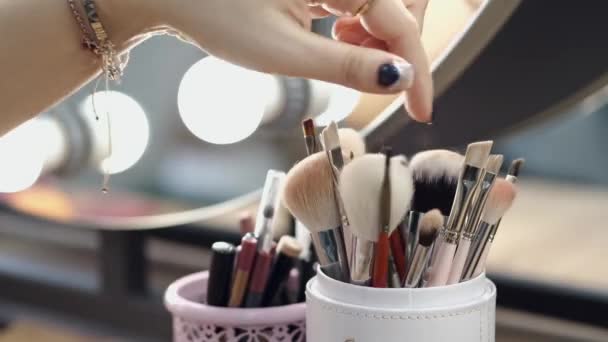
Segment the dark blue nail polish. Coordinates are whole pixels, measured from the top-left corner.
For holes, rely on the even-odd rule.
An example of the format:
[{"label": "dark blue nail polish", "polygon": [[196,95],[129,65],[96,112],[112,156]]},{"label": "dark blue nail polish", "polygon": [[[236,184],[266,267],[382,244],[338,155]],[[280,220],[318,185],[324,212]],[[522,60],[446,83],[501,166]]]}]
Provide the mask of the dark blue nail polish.
[{"label": "dark blue nail polish", "polygon": [[398,67],[393,64],[387,63],[381,65],[378,70],[378,78],[377,80],[378,84],[384,87],[389,87],[395,84],[399,81],[400,75],[400,71]]}]

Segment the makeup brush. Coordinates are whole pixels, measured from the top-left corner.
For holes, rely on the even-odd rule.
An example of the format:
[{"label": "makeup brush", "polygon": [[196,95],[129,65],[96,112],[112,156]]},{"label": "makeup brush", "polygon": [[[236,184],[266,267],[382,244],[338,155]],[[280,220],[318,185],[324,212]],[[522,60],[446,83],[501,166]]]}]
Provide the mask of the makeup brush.
[{"label": "makeup brush", "polygon": [[[417,243],[417,235],[419,222],[423,214],[435,208],[439,209],[444,217],[449,216],[451,211],[454,200],[459,174],[464,162],[464,156],[458,153],[452,151],[439,149],[420,152],[413,156],[410,162],[410,166],[414,179],[415,190],[411,209],[408,219],[408,228],[404,235],[407,245],[407,254],[410,255]],[[434,251],[432,255],[437,254]],[[431,260],[435,259],[431,256]]]},{"label": "makeup brush", "polygon": [[[345,166],[340,177],[340,190],[344,203],[344,207],[351,223],[351,229],[356,239],[357,249],[353,250],[353,255],[351,275],[355,283],[367,283],[371,277],[370,267],[374,250],[374,244],[378,239],[382,230],[381,221],[383,213],[381,206],[381,202],[385,172],[386,157],[382,154],[366,154],[355,159]],[[388,227],[388,235],[399,225],[408,210],[413,192],[413,183],[411,173],[408,167],[406,158],[401,155],[390,158],[389,176],[390,180],[390,216]]]},{"label": "makeup brush", "polygon": [[389,240],[391,200],[390,164],[392,150],[388,147],[384,147],[383,151],[385,162],[380,201],[380,223],[381,230],[377,238],[374,259],[374,265],[372,271],[372,286],[377,287],[384,288],[388,287],[389,261],[390,249]]},{"label": "makeup brush", "polygon": [[415,191],[412,204],[412,210],[423,214],[433,209],[439,209],[444,216],[449,216],[450,214],[456,190],[459,174],[464,162],[464,158],[461,154],[447,150],[430,150],[418,153],[411,158],[410,165],[414,180]]},{"label": "makeup brush", "polygon": [[412,261],[408,270],[404,284],[404,287],[409,288],[413,288],[417,287],[427,266],[430,255],[431,248],[436,238],[438,232],[444,223],[444,217],[439,209],[433,209],[422,216],[420,223],[420,229],[419,238],[416,247],[414,248]]},{"label": "makeup brush", "polygon": [[[267,237],[272,238],[272,226],[275,209],[278,207],[280,199],[280,189],[285,177],[285,172],[274,170],[269,170],[267,173],[255,223],[254,233],[260,245],[259,250]],[[273,212],[269,215],[267,215],[269,210]]]},{"label": "makeup brush", "polygon": [[299,221],[296,221],[295,226],[295,234],[296,238],[302,247],[302,252],[299,257],[298,265],[299,273],[299,281],[297,302],[305,301],[305,288],[308,281],[315,276],[315,271],[314,266],[315,261],[314,252],[311,247],[312,247],[311,235],[307,228]]},{"label": "makeup brush", "polygon": [[340,139],[339,130],[336,123],[332,121],[321,133],[321,137],[324,149],[330,162],[334,183],[334,195],[341,220],[341,227],[342,237],[345,243],[345,246],[347,258],[350,258],[352,253],[352,233],[350,229],[348,217],[344,209],[343,202],[339,189],[339,176],[345,164],[345,160],[349,161],[352,159],[348,155],[345,159]]},{"label": "makeup brush", "polygon": [[[474,251],[480,249],[479,245],[487,238],[490,231],[494,231],[495,232],[500,224],[500,220],[496,224],[489,227],[477,223],[479,227],[478,227],[476,235],[471,246],[471,251]],[[517,178],[522,167],[526,160],[520,158],[520,159],[513,160],[506,175],[505,179],[515,184],[517,182]],[[467,259],[465,267],[468,271],[468,275],[466,276],[471,276],[471,271],[473,270],[468,270],[472,261],[473,256],[474,252],[470,252]]]},{"label": "makeup brush", "polygon": [[485,172],[475,194],[471,208],[471,212],[467,220],[466,225],[461,234],[448,279],[447,284],[454,284],[460,282],[463,270],[467,262],[467,258],[471,249],[471,245],[475,237],[481,215],[497,175],[503,162],[503,155],[490,155],[486,164]]},{"label": "makeup brush", "polygon": [[432,268],[429,276],[428,287],[445,285],[447,283],[457,244],[460,233],[464,225],[466,217],[470,210],[472,200],[483,176],[485,166],[487,162],[493,142],[487,141],[485,142],[479,142],[470,144],[465,155],[465,162],[458,179],[454,200],[450,214],[446,223],[445,230],[442,231],[438,240],[438,248],[437,253],[432,263]]},{"label": "makeup brush", "polygon": [[314,120],[309,118],[302,121],[303,135],[304,136],[307,153],[309,155],[318,152],[318,146],[315,128]]},{"label": "makeup brush", "polygon": [[309,156],[298,163],[288,172],[284,185],[283,194],[284,203],[295,218],[301,222],[310,230],[313,243],[323,271],[330,277],[345,282],[349,282],[349,267],[341,227],[341,219],[334,191],[334,184],[332,168],[325,152],[319,152]]},{"label": "makeup brush", "polygon": [[488,254],[493,240],[496,233],[496,229],[492,229],[510,208],[516,196],[516,189],[514,184],[504,179],[497,179],[490,193],[485,210],[484,210],[480,224],[480,232],[484,232],[480,237],[480,242],[476,249],[472,250],[470,261],[464,271],[462,280],[466,280],[477,276],[483,272]]},{"label": "makeup brush", "polygon": [[512,182],[512,183],[516,183],[520,173],[521,168],[522,168],[525,163],[525,159],[521,158],[515,160],[513,160],[508,171],[506,178],[506,180]]},{"label": "makeup brush", "polygon": [[362,155],[366,153],[366,147],[365,142],[361,134],[357,131],[353,129],[349,128],[339,128],[338,132],[340,144],[345,155],[351,160]]},{"label": "makeup brush", "polygon": [[280,292],[281,288],[286,282],[289,276],[291,270],[302,251],[302,247],[296,239],[290,236],[286,235],[281,238],[277,246],[277,257],[270,273],[268,281],[263,294],[262,306],[268,306],[272,304],[275,298]]}]

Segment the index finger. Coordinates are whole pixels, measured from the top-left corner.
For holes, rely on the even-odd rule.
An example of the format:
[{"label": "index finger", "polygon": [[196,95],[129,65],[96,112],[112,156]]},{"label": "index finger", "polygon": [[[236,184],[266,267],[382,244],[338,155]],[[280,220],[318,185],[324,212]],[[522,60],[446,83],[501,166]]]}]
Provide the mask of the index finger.
[{"label": "index finger", "polygon": [[420,38],[420,30],[416,19],[413,14],[409,12],[400,0],[373,0],[368,11],[362,15],[362,23],[368,32],[377,38],[386,42],[390,51],[403,58],[414,66],[414,81],[412,86],[406,93],[406,107],[410,115],[417,121],[427,122],[432,120],[432,110],[433,86],[428,59]]}]

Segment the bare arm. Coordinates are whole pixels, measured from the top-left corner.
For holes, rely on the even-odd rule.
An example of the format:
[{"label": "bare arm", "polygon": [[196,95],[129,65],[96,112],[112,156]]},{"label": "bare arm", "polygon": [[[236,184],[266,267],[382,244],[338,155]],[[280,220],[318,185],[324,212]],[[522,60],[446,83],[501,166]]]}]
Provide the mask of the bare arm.
[{"label": "bare arm", "polygon": [[[100,17],[112,41],[119,51],[125,51],[144,39],[146,33],[169,27],[179,31],[192,41],[220,58],[261,71],[298,77],[311,78],[342,84],[365,92],[386,94],[407,91],[409,112],[416,119],[427,122],[430,118],[432,107],[432,81],[420,39],[417,21],[421,20],[427,0],[408,0],[409,7],[395,0],[373,0],[373,6],[360,18],[354,18],[354,33],[372,44],[332,41],[309,32],[312,17],[306,0],[95,0]],[[66,0],[0,0],[0,136],[16,126],[65,98],[100,72],[100,60],[89,51],[81,48],[81,34]],[[343,12],[352,12],[370,0],[323,0]],[[358,21],[367,21],[367,29]]]},{"label": "bare arm", "polygon": [[[81,34],[66,0],[0,0],[0,76],[0,136],[16,126],[58,102],[72,93],[100,72],[100,60],[89,51],[80,47]],[[136,0],[96,0],[98,10],[111,39],[121,52],[139,40],[134,38],[142,33],[147,24],[145,16],[132,16],[131,13],[143,13],[131,7],[138,5]],[[129,16],[129,20],[124,20],[124,16]]]}]

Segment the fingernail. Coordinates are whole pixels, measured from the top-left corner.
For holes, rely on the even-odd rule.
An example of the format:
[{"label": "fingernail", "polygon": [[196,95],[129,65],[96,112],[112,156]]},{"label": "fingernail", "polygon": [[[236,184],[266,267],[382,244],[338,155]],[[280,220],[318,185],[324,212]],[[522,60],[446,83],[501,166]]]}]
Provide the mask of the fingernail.
[{"label": "fingernail", "polygon": [[392,63],[386,63],[381,65],[378,70],[378,77],[377,81],[379,85],[383,87],[390,88],[406,89],[412,86],[414,73],[412,65],[408,63],[404,62],[394,62]]}]

